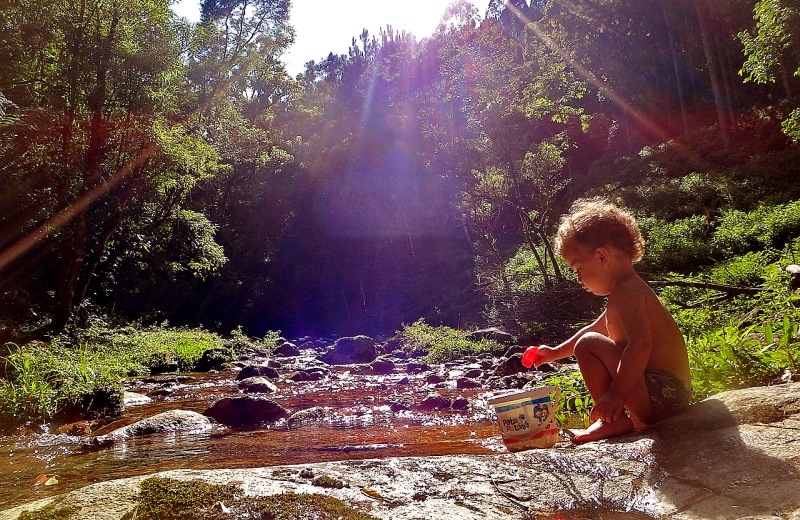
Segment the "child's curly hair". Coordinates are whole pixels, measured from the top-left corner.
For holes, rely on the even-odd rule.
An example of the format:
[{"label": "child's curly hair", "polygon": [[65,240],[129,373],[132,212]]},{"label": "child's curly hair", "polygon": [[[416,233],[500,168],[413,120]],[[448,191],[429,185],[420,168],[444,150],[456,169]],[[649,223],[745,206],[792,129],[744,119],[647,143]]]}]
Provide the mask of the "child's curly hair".
[{"label": "child's curly hair", "polygon": [[555,247],[558,253],[562,254],[563,250],[571,245],[576,244],[592,250],[605,245],[610,245],[624,252],[630,256],[632,262],[638,262],[642,258],[644,251],[644,240],[636,223],[635,219],[631,213],[602,198],[592,198],[576,200],[570,209],[570,213],[562,216],[555,240]]}]

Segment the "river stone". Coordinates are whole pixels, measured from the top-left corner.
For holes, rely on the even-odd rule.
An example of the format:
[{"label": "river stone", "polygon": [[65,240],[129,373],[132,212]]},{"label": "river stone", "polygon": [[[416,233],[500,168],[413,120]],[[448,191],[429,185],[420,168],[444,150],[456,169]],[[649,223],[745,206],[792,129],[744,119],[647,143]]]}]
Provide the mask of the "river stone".
[{"label": "river stone", "polygon": [[274,393],[278,391],[278,387],[267,378],[259,376],[243,379],[238,383],[238,387],[246,393]]},{"label": "river stone", "polygon": [[143,394],[129,391],[125,391],[122,398],[123,400],[123,405],[127,407],[146,404],[151,402],[153,400],[151,398]]},{"label": "river stone", "polygon": [[280,405],[274,401],[260,396],[245,396],[232,398],[224,398],[216,402],[209,408],[204,411],[203,415],[210,417],[223,424],[230,427],[244,426],[272,422],[288,417],[289,413]]},{"label": "river stone", "polygon": [[456,380],[456,387],[460,389],[465,389],[478,388],[482,387],[480,381],[470,378],[465,377],[461,377]]},{"label": "river stone", "polygon": [[241,369],[241,370],[237,375],[236,380],[241,381],[253,377],[266,377],[273,380],[279,378],[279,374],[274,368],[264,365],[247,365]]},{"label": "river stone", "polygon": [[294,413],[288,418],[288,427],[299,427],[304,425],[322,421],[328,415],[325,409],[321,407],[311,407]]},{"label": "river stone", "polygon": [[333,365],[340,365],[370,363],[374,361],[378,356],[375,341],[370,337],[361,335],[362,336],[340,338],[336,340],[331,349],[318,358],[323,362]]},{"label": "river stone", "polygon": [[273,354],[277,357],[294,357],[300,355],[300,349],[294,343],[290,342],[286,342],[274,349]]},{"label": "river stone", "polygon": [[183,410],[170,410],[138,421],[130,425],[119,428],[109,433],[106,437],[115,439],[122,438],[141,436],[157,433],[172,432],[201,432],[210,430],[211,424],[208,418],[203,415],[193,411]]},{"label": "river stone", "polygon": [[522,364],[522,354],[517,353],[510,356],[501,358],[492,373],[493,376],[500,376],[500,377],[512,375],[530,370]]},{"label": "river stone", "polygon": [[195,370],[199,372],[206,372],[212,370],[220,370],[225,363],[229,363],[235,361],[230,349],[218,348],[212,348],[205,351],[195,365]]},{"label": "river stone", "polygon": [[288,376],[287,379],[295,382],[318,381],[324,379],[329,373],[329,371],[320,367],[316,367],[308,369],[301,369]]},{"label": "river stone", "polygon": [[428,364],[419,362],[409,362],[406,367],[406,372],[409,374],[420,374],[430,370],[430,366]]},{"label": "river stone", "polygon": [[443,396],[434,393],[427,396],[417,405],[417,409],[421,411],[442,410],[450,409],[452,402],[451,400]]},{"label": "river stone", "polygon": [[392,373],[395,368],[395,364],[392,360],[385,358],[378,358],[370,364],[370,369],[373,374],[383,375],[387,375]]}]

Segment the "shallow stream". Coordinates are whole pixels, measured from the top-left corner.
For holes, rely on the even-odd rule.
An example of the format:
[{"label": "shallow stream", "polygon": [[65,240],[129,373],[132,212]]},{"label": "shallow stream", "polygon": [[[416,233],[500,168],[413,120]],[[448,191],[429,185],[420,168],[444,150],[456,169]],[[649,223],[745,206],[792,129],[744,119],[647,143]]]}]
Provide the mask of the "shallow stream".
[{"label": "shallow stream", "polygon": [[[290,429],[286,421],[255,429],[233,430],[220,426],[201,434],[156,434],[144,437],[119,440],[101,448],[91,447],[91,436],[50,433],[47,426],[40,432],[24,431],[0,439],[0,509],[79,488],[92,483],[174,469],[246,468],[352,459],[459,454],[490,454],[506,451],[484,402],[491,393],[484,389],[456,389],[452,379],[434,386],[425,382],[425,377],[398,373],[387,375],[356,375],[344,367],[332,371],[324,380],[309,382],[277,381],[279,392],[269,396],[292,413],[311,407],[323,407],[329,412],[323,421]],[[126,407],[124,413],[110,424],[93,424],[94,432],[104,432],[171,409],[181,409],[202,412],[222,397],[239,394],[235,371],[200,373],[183,376],[170,375],[131,381],[128,390],[148,396],[152,401]],[[467,410],[391,411],[387,398],[393,395],[416,395],[419,400],[433,390],[445,397],[464,397],[470,402]],[[40,474],[56,477],[57,485],[34,485]]]}]

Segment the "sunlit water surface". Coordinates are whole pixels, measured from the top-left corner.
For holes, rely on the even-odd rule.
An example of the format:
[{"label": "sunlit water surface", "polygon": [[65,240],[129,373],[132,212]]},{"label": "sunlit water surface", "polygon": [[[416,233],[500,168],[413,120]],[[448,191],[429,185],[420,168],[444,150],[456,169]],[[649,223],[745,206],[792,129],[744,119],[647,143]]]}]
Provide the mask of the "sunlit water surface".
[{"label": "sunlit water surface", "polygon": [[[202,434],[161,434],[118,440],[100,449],[90,447],[90,437],[62,434],[25,432],[0,438],[0,509],[79,488],[92,483],[174,469],[245,468],[353,459],[460,454],[490,454],[506,451],[484,401],[491,394],[485,390],[460,390],[449,384],[435,389],[421,378],[402,374],[383,376],[354,375],[342,368],[321,381],[296,383],[289,381],[278,381],[279,391],[270,397],[292,412],[316,406],[325,408],[328,413],[323,421],[290,429],[286,421],[257,429],[233,430],[218,426]],[[234,372],[193,374],[189,377],[156,382],[132,381],[129,390],[151,396],[152,402],[126,408],[123,416],[94,427],[102,433],[170,409],[181,409],[202,412],[221,397],[239,394]],[[415,395],[418,402],[433,390],[446,397],[466,397],[471,405],[466,410],[418,411],[391,411],[387,398],[393,395]],[[54,485],[33,485],[40,474],[55,475],[58,483]]]}]

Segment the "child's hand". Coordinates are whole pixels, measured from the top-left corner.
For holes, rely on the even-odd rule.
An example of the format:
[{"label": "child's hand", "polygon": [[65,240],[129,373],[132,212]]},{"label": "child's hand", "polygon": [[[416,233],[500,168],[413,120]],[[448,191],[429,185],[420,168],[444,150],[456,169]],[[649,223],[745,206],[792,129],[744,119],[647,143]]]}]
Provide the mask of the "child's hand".
[{"label": "child's hand", "polygon": [[557,353],[555,348],[545,345],[539,345],[538,350],[538,355],[533,364],[534,367],[537,368],[541,365],[558,359],[560,358]]},{"label": "child's hand", "polygon": [[625,412],[624,400],[615,394],[607,391],[596,403],[590,414],[590,421],[594,422],[599,419],[605,423],[610,424],[615,422],[623,417]]}]

